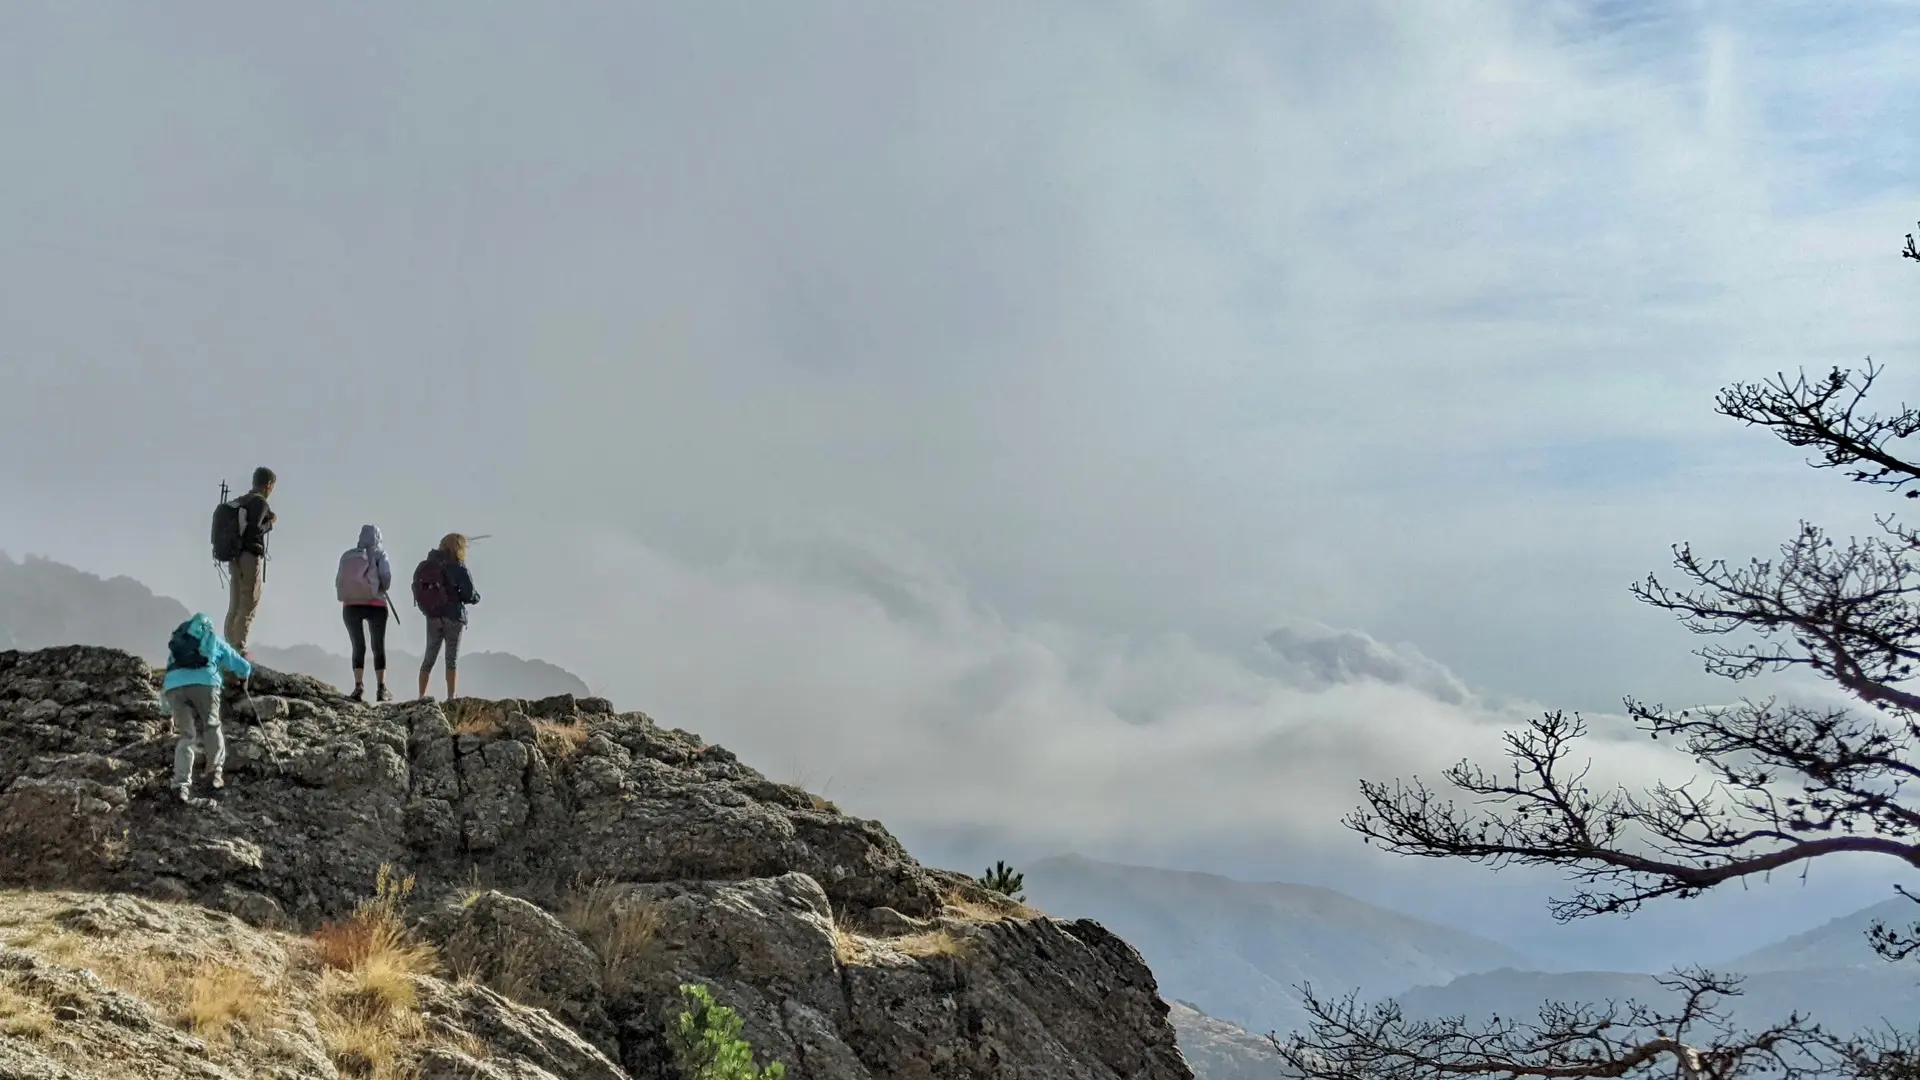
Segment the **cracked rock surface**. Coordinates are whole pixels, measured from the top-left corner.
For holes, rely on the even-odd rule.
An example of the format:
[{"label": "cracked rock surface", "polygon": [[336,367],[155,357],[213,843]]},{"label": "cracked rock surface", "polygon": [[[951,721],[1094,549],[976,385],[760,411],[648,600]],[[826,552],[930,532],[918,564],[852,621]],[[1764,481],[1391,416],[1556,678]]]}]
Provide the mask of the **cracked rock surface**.
[{"label": "cracked rock surface", "polygon": [[[663,1039],[685,982],[703,983],[738,1013],[761,1061],[781,1060],[796,1080],[947,1078],[1184,1080],[1189,1077],[1152,977],[1134,950],[1093,922],[1057,922],[984,892],[967,877],[920,866],[879,823],[849,816],[797,788],[771,782],[723,749],[598,699],[357,705],[315,680],[257,669],[248,693],[226,692],[227,789],[219,799],[185,806],[167,792],[172,743],[153,671],[131,654],[78,646],[0,654],[0,888],[120,893],[209,910],[285,937],[342,917],[369,894],[382,864],[418,876],[416,926],[467,981],[434,982],[422,999],[429,1018],[457,1029],[415,1063],[420,1077],[672,1076]],[[0,1076],[68,1076],[57,1057],[35,1063],[0,1026]],[[459,1040],[502,1048],[495,1056],[467,1054]]]}]

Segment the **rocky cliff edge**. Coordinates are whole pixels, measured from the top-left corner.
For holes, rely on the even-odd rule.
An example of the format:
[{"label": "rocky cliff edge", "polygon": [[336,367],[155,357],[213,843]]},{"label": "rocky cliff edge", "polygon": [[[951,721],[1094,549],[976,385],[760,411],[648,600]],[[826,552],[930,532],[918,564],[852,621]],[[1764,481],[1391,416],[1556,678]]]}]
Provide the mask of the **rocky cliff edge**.
[{"label": "rocky cliff edge", "polygon": [[[1189,1080],[1162,1000],[1138,953],[1094,922],[1050,920],[982,889],[967,876],[919,866],[879,823],[851,817],[806,791],[769,781],[725,750],[594,698],[359,706],[314,679],[257,669],[249,693],[227,693],[228,786],[218,799],[184,806],[167,791],[172,742],[153,671],[136,656],[95,647],[0,653],[0,889],[0,967],[0,1077],[271,1076],[413,1075],[424,1078],[674,1078],[664,1030],[679,1010],[678,984],[700,982],[740,1015],[759,1061],[782,1061],[794,1080],[1001,1078],[1008,1080]],[[312,1011],[330,992],[315,944],[375,893],[383,869],[414,880],[403,917],[436,958],[404,988],[409,1027],[391,1062],[358,1055],[334,1011],[324,1031]],[[268,1013],[227,1016],[207,1000],[273,1001]],[[154,984],[162,1005],[128,992]]]}]

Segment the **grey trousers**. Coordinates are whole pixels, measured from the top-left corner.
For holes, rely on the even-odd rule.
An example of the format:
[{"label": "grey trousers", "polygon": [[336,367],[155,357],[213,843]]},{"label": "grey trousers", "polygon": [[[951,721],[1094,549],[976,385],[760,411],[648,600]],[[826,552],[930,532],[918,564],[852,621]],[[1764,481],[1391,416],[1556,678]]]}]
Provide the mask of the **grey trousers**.
[{"label": "grey trousers", "polygon": [[463,625],[458,619],[437,617],[427,619],[427,641],[421,669],[422,673],[431,673],[444,641],[446,651],[445,671],[457,672],[458,652]]},{"label": "grey trousers", "polygon": [[173,781],[175,787],[190,785],[197,747],[206,754],[210,773],[222,771],[225,755],[224,739],[219,714],[219,699],[216,686],[188,685],[165,691],[163,697],[170,710],[176,741]]}]

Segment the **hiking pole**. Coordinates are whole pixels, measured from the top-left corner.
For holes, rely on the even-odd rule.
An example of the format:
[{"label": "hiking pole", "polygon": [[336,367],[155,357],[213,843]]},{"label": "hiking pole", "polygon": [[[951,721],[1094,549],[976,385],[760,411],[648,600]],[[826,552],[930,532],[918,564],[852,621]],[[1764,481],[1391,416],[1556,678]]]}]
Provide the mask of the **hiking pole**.
[{"label": "hiking pole", "polygon": [[[220,562],[216,556],[215,562],[217,579],[221,582],[222,589],[228,588],[228,578],[225,564]],[[230,493],[229,485],[223,478],[220,484],[220,502],[223,507],[229,501]]]}]

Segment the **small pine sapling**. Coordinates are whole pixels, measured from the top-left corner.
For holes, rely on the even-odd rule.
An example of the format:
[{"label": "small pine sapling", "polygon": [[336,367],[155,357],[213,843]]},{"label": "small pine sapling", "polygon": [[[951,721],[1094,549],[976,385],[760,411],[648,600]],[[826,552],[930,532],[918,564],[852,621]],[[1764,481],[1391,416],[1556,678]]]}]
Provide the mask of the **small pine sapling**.
[{"label": "small pine sapling", "polygon": [[1024,885],[1024,874],[1015,871],[1003,861],[997,860],[993,867],[989,868],[984,875],[976,879],[979,884],[988,889],[1001,894],[1017,902],[1024,902],[1025,898],[1022,892]]},{"label": "small pine sapling", "polygon": [[687,1080],[781,1080],[785,1075],[784,1064],[775,1061],[762,1069],[755,1067],[751,1045],[741,1037],[742,1022],[734,1010],[716,1002],[706,985],[682,984],[678,987],[687,1006],[668,1033],[677,1068]]}]

